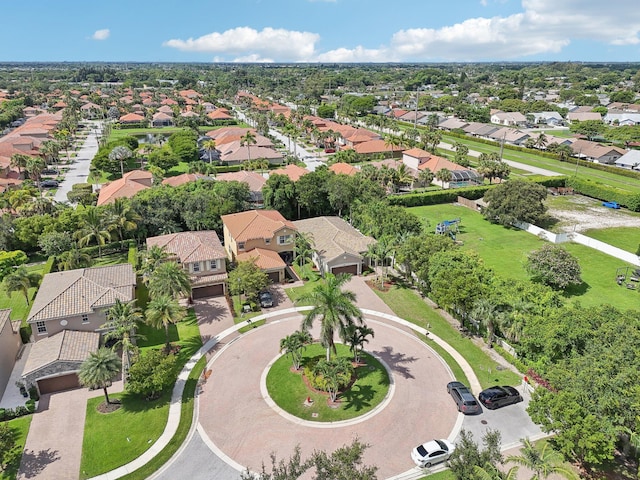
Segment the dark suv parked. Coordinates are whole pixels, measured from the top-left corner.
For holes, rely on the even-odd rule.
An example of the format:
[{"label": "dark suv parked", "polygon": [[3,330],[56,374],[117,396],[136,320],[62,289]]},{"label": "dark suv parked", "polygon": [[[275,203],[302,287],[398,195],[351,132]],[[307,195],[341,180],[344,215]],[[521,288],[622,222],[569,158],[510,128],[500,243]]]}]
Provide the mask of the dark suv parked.
[{"label": "dark suv parked", "polygon": [[524,401],[519,392],[514,388],[510,386],[495,386],[482,391],[479,395],[479,399],[486,408],[494,409]]},{"label": "dark suv parked", "polygon": [[447,384],[447,391],[455,401],[458,411],[467,414],[472,414],[481,413],[481,408],[475,397],[467,387],[460,382],[455,381]]}]

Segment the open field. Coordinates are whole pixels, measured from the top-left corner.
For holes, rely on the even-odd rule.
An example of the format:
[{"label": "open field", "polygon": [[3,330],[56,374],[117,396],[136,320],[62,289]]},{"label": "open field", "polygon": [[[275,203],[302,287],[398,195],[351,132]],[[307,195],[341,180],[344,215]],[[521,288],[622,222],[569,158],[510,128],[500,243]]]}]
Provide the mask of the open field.
[{"label": "open field", "polygon": [[[549,209],[549,213],[557,222],[550,229],[557,232],[563,231],[568,232],[582,232],[588,231],[595,232],[603,229],[629,227],[631,236],[633,230],[640,228],[640,213],[629,211],[625,209],[616,210],[604,207],[601,201],[580,195],[569,195],[565,196],[547,196],[546,204]],[[640,241],[640,233],[636,233],[636,244],[632,251],[633,253],[637,247],[637,241]],[[597,238],[613,245],[617,245],[590,234],[591,238]]]},{"label": "open field", "polygon": [[[460,231],[456,238],[464,243],[462,248],[476,250],[487,266],[500,276],[523,280],[528,278],[523,266],[528,254],[543,245],[543,240],[520,230],[507,228],[487,222],[479,213],[461,206],[448,204],[410,208],[411,211],[429,224],[428,229],[434,228],[438,222],[455,218],[461,218]],[[565,248],[578,258],[582,271],[583,285],[568,290],[566,295],[572,301],[578,301],[587,306],[609,303],[623,309],[638,307],[638,293],[618,286],[615,281],[616,268],[627,265],[620,260],[584,246],[575,244],[563,244]]]}]

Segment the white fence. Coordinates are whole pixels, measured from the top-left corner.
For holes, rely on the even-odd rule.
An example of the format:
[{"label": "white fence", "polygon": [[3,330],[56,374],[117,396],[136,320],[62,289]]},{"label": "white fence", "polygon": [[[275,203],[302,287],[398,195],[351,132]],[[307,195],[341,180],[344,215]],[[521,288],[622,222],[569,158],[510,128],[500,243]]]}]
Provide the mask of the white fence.
[{"label": "white fence", "polygon": [[640,266],[640,257],[632,253],[613,246],[606,243],[586,236],[579,233],[561,233],[557,234],[543,229],[534,225],[524,222],[518,222],[514,225],[519,228],[555,244],[570,242],[578,243],[597,250],[631,264]]}]

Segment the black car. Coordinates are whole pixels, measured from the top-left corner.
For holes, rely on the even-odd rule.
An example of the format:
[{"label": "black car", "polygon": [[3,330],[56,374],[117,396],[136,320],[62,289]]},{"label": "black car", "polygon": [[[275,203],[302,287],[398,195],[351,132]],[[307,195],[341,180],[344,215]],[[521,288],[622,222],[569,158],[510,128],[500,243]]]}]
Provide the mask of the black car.
[{"label": "black car", "polygon": [[40,181],[40,186],[44,188],[57,188],[59,185],[58,181],[54,180],[45,180],[41,182]]},{"label": "black car", "polygon": [[458,411],[464,414],[472,414],[481,413],[481,408],[475,397],[467,387],[460,382],[455,381],[447,384],[447,391],[456,403]]},{"label": "black car", "polygon": [[259,293],[258,298],[261,308],[270,308],[274,306],[274,302],[272,294],[268,291],[264,291]]},{"label": "black car", "polygon": [[42,176],[43,175],[55,175],[59,174],[59,171],[57,169],[53,168],[48,168],[41,171]]},{"label": "black car", "polygon": [[510,386],[494,386],[482,391],[478,397],[481,403],[488,409],[494,409],[513,404],[523,401],[523,399],[519,392],[514,388]]}]

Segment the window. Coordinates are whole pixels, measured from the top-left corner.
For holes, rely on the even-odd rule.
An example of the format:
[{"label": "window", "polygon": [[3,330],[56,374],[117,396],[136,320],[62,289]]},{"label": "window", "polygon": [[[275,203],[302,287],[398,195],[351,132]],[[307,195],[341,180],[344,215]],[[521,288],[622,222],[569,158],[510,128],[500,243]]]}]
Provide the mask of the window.
[{"label": "window", "polygon": [[200,263],[198,262],[194,263],[193,264],[193,272],[195,273],[200,272]]},{"label": "window", "polygon": [[210,260],[210,269],[212,270],[214,270],[218,269],[218,261],[216,260]]},{"label": "window", "polygon": [[83,314],[82,317],[82,321],[83,325],[85,323],[89,323],[89,319],[87,314]]},{"label": "window", "polygon": [[239,242],[238,245],[238,250],[244,250],[245,248],[245,243],[243,242]]},{"label": "window", "polygon": [[271,239],[269,238],[265,238],[264,241],[265,241],[265,245],[270,245]]},{"label": "window", "polygon": [[44,321],[38,321],[37,323],[36,321],[36,326],[38,334],[43,334],[47,333],[47,330],[46,325]]},{"label": "window", "polygon": [[279,245],[283,245],[288,244],[292,242],[292,235],[282,235],[278,237],[278,243]]}]

